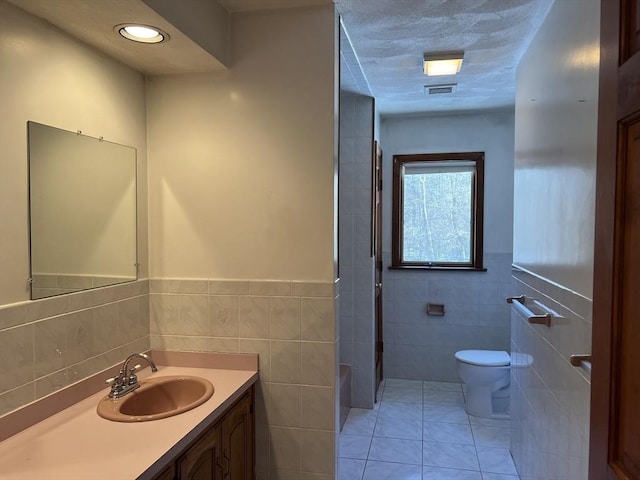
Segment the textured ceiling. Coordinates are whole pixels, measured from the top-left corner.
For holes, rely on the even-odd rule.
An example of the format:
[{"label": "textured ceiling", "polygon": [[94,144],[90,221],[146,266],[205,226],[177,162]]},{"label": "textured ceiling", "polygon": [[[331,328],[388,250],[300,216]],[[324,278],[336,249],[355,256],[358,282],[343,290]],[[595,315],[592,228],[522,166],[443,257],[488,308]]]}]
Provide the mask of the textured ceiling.
[{"label": "textured ceiling", "polygon": [[[336,0],[337,7],[350,40],[381,113],[386,114],[417,113],[428,111],[441,111],[503,108],[514,104],[516,66],[554,0]],[[465,51],[462,70],[457,76],[427,77],[422,72],[422,60],[424,52]],[[424,95],[424,85],[458,83],[453,94]]]},{"label": "textured ceiling", "polygon": [[308,6],[327,5],[334,3],[333,0],[218,0],[219,3],[231,12],[239,12],[255,10],[264,10],[282,8],[304,7]]}]

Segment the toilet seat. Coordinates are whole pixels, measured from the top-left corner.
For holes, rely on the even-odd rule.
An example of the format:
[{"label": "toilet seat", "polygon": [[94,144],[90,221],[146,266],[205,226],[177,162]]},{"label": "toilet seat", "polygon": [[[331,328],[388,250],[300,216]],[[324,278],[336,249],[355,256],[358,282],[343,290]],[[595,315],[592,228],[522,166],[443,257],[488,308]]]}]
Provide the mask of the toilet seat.
[{"label": "toilet seat", "polygon": [[492,367],[506,366],[510,365],[511,359],[509,353],[503,351],[481,350],[462,350],[455,353],[455,358],[460,361],[472,365]]}]

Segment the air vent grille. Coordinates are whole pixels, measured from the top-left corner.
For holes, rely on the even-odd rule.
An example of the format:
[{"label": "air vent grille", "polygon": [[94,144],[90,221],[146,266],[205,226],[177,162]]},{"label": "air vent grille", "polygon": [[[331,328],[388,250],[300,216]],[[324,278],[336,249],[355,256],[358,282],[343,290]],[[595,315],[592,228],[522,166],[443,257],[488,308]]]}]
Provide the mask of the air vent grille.
[{"label": "air vent grille", "polygon": [[425,89],[425,94],[430,95],[445,94],[449,94],[454,93],[457,85],[455,82],[451,84],[426,85],[425,84],[424,91]]}]

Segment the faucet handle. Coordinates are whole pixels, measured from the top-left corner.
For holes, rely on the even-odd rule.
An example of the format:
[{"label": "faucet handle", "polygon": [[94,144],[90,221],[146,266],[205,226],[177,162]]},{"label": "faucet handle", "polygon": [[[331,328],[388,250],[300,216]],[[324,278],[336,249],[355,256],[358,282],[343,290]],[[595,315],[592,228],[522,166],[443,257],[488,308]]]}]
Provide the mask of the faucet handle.
[{"label": "faucet handle", "polygon": [[123,384],[121,378],[118,374],[118,376],[112,377],[105,380],[105,383],[110,386],[110,391],[111,391],[110,395],[112,395],[116,393],[121,389]]},{"label": "faucet handle", "polygon": [[141,369],[141,365],[140,364],[136,364],[135,366],[131,368],[130,373],[134,373],[140,370]]},{"label": "faucet handle", "polygon": [[141,364],[137,364],[131,368],[129,372],[129,375],[126,381],[128,385],[136,385],[138,382],[136,374],[137,371],[141,369]]}]

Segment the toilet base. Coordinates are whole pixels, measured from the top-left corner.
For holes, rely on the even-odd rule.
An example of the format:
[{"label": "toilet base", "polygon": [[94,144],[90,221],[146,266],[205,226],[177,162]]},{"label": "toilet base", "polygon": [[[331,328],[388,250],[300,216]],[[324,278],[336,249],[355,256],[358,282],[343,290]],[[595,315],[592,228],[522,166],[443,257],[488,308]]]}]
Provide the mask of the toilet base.
[{"label": "toilet base", "polygon": [[472,386],[466,385],[465,411],[470,415],[483,418],[498,418],[502,419],[509,418],[508,407],[508,403],[505,404],[504,400],[508,400],[508,396],[509,386],[492,393],[490,387],[482,386]]}]

